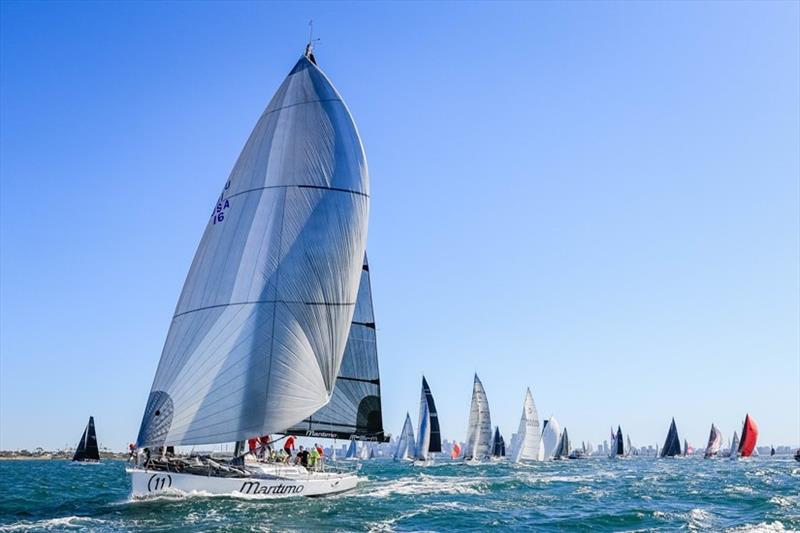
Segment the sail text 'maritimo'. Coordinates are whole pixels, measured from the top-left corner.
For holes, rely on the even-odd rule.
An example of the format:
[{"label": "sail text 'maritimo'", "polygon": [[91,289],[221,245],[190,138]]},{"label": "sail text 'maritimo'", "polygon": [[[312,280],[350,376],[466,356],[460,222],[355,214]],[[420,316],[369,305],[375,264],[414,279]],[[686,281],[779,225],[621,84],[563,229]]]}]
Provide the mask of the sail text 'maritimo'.
[{"label": "sail text 'maritimo'", "polygon": [[328,402],[339,372],[354,313],[364,259],[369,205],[367,161],[356,127],[340,95],[308,55],[297,62],[257,122],[215,204],[177,304],[145,410],[137,442],[139,446],[198,444],[238,441],[253,436],[283,431],[314,413]]}]

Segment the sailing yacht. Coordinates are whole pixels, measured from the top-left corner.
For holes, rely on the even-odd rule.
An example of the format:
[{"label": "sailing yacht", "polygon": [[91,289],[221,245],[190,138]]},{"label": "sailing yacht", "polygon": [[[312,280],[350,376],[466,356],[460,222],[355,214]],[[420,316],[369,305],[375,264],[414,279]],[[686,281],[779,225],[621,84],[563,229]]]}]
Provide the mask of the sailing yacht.
[{"label": "sailing yacht", "polygon": [[560,424],[554,416],[551,416],[545,423],[542,433],[541,442],[540,460],[552,459],[560,438],[561,436],[561,431]]},{"label": "sailing yacht", "polygon": [[518,463],[524,461],[541,461],[542,441],[539,424],[539,418],[530,389],[528,388],[525,396],[522,413],[517,433],[512,438],[510,458],[511,462]]},{"label": "sailing yacht", "polygon": [[557,445],[553,455],[553,460],[560,460],[567,459],[570,454],[570,445],[567,430],[565,427],[560,437]]},{"label": "sailing yacht", "polygon": [[671,422],[665,442],[661,449],[660,457],[672,457],[681,455],[681,446],[674,418],[673,418]]},{"label": "sailing yacht", "polygon": [[492,451],[491,457],[493,461],[498,461],[504,459],[506,455],[505,441],[501,434],[498,426],[496,426],[493,438]]},{"label": "sailing yacht", "polygon": [[739,455],[739,444],[740,446],[739,436],[735,430],[731,444],[730,450],[728,456],[729,459],[733,460],[737,460]]},{"label": "sailing yacht", "polygon": [[414,437],[413,427],[411,422],[410,415],[407,413],[405,421],[400,435],[398,439],[396,448],[393,456],[394,460],[403,460],[412,461],[416,455],[416,445]]},{"label": "sailing yacht", "polygon": [[491,422],[488,401],[484,388],[476,373],[475,373],[466,442],[463,453],[465,463],[472,464],[483,462],[490,458],[492,439]]},{"label": "sailing yacht", "polygon": [[704,459],[712,458],[718,455],[721,449],[723,436],[721,431],[712,423],[708,441],[707,446],[704,453]]},{"label": "sailing yacht", "polygon": [[419,466],[426,466],[431,464],[433,460],[432,454],[442,452],[441,441],[441,436],[439,424],[438,415],[432,393],[425,377],[423,375],[420,403],[420,410],[417,441],[414,465]]},{"label": "sailing yacht", "polygon": [[99,451],[93,416],[90,417],[71,461],[79,463],[86,464],[98,463],[100,460]]},{"label": "sailing yacht", "polygon": [[747,414],[744,421],[738,451],[739,457],[749,457],[752,455],[757,454],[756,446],[758,434],[758,428],[755,422],[749,414]]},{"label": "sailing yacht", "polygon": [[621,430],[621,426],[619,426],[615,434],[612,427],[611,434],[611,443],[609,452],[609,456],[611,459],[615,459],[626,456],[624,446],[623,434]]},{"label": "sailing yacht", "polygon": [[374,340],[374,323],[353,323],[370,302],[359,299],[366,266],[365,252],[369,207],[369,179],[363,145],[346,104],[317,64],[310,42],[257,122],[213,208],[175,310],[139,430],[136,447],[144,451],[135,467],[129,468],[134,498],[169,491],[241,494],[267,499],[333,494],[354,488],[359,480],[355,472],[307,470],[301,466],[248,461],[246,453],[229,462],[206,457],[174,458],[161,453],[169,446],[241,442],[254,436],[286,432],[311,417],[304,430],[318,421],[313,416],[327,406],[343,417],[328,422],[331,438],[339,434],[336,423],[347,424],[348,436],[363,427],[365,438],[383,441],[380,396],[372,392],[360,398],[356,411],[335,392],[348,380],[378,386],[377,364],[351,375],[343,361],[350,336],[358,346]]}]

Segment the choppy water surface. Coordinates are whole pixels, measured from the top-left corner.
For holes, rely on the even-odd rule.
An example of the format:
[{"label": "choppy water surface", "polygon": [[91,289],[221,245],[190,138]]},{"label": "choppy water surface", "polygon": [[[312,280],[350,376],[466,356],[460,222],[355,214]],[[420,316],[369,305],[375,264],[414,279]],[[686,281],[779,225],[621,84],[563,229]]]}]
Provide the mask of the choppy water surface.
[{"label": "choppy water surface", "polygon": [[540,531],[590,528],[597,531],[644,530],[687,530],[780,531],[800,529],[800,464],[788,458],[757,458],[741,461],[689,459],[658,460],[641,458],[615,461],[604,459],[538,463],[523,466],[497,463],[480,466],[465,466],[447,463],[423,469],[387,461],[366,462],[361,471],[368,479],[354,491],[333,497],[264,502],[228,497],[165,497],[147,501],[131,501],[123,462],[108,462],[98,465],[75,465],[62,461],[1,461],[0,471],[0,531],[64,530],[137,531],[251,530],[256,531],[457,531],[497,528]]}]

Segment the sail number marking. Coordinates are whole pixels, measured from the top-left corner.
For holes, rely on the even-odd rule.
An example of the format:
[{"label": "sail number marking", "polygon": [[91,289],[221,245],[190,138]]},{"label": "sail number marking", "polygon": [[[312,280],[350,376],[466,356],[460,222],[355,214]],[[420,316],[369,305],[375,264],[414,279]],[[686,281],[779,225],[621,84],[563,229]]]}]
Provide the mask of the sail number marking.
[{"label": "sail number marking", "polygon": [[230,200],[224,197],[225,193],[229,188],[231,184],[230,179],[226,183],[223,191],[220,195],[218,200],[212,213],[212,224],[222,223],[225,219],[226,210],[230,207]]}]

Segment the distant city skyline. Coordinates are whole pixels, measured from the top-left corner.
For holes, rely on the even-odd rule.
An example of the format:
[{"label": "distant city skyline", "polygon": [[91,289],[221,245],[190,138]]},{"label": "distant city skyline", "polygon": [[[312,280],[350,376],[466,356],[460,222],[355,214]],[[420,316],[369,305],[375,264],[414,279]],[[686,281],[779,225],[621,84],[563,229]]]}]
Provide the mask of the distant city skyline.
[{"label": "distant city skyline", "polygon": [[0,449],[55,449],[77,441],[89,415],[95,415],[99,443],[120,451],[135,439],[172,313],[210,210],[256,120],[304,48],[310,18],[319,37],[316,59],[346,100],[363,139],[370,168],[372,202],[368,245],[380,359],[384,429],[397,436],[408,410],[416,427],[422,374],[430,383],[445,438],[464,440],[474,371],[482,378],[495,424],[509,441],[518,424],[526,388],[530,387],[542,421],[554,414],[574,441],[601,442],[619,424],[637,446],[662,445],[673,416],[681,438],[703,445],[713,421],[728,440],[749,412],[760,425],[759,445],[800,446],[800,70],[799,3],[457,3],[295,3],[0,3],[0,7],[0,384]]}]

